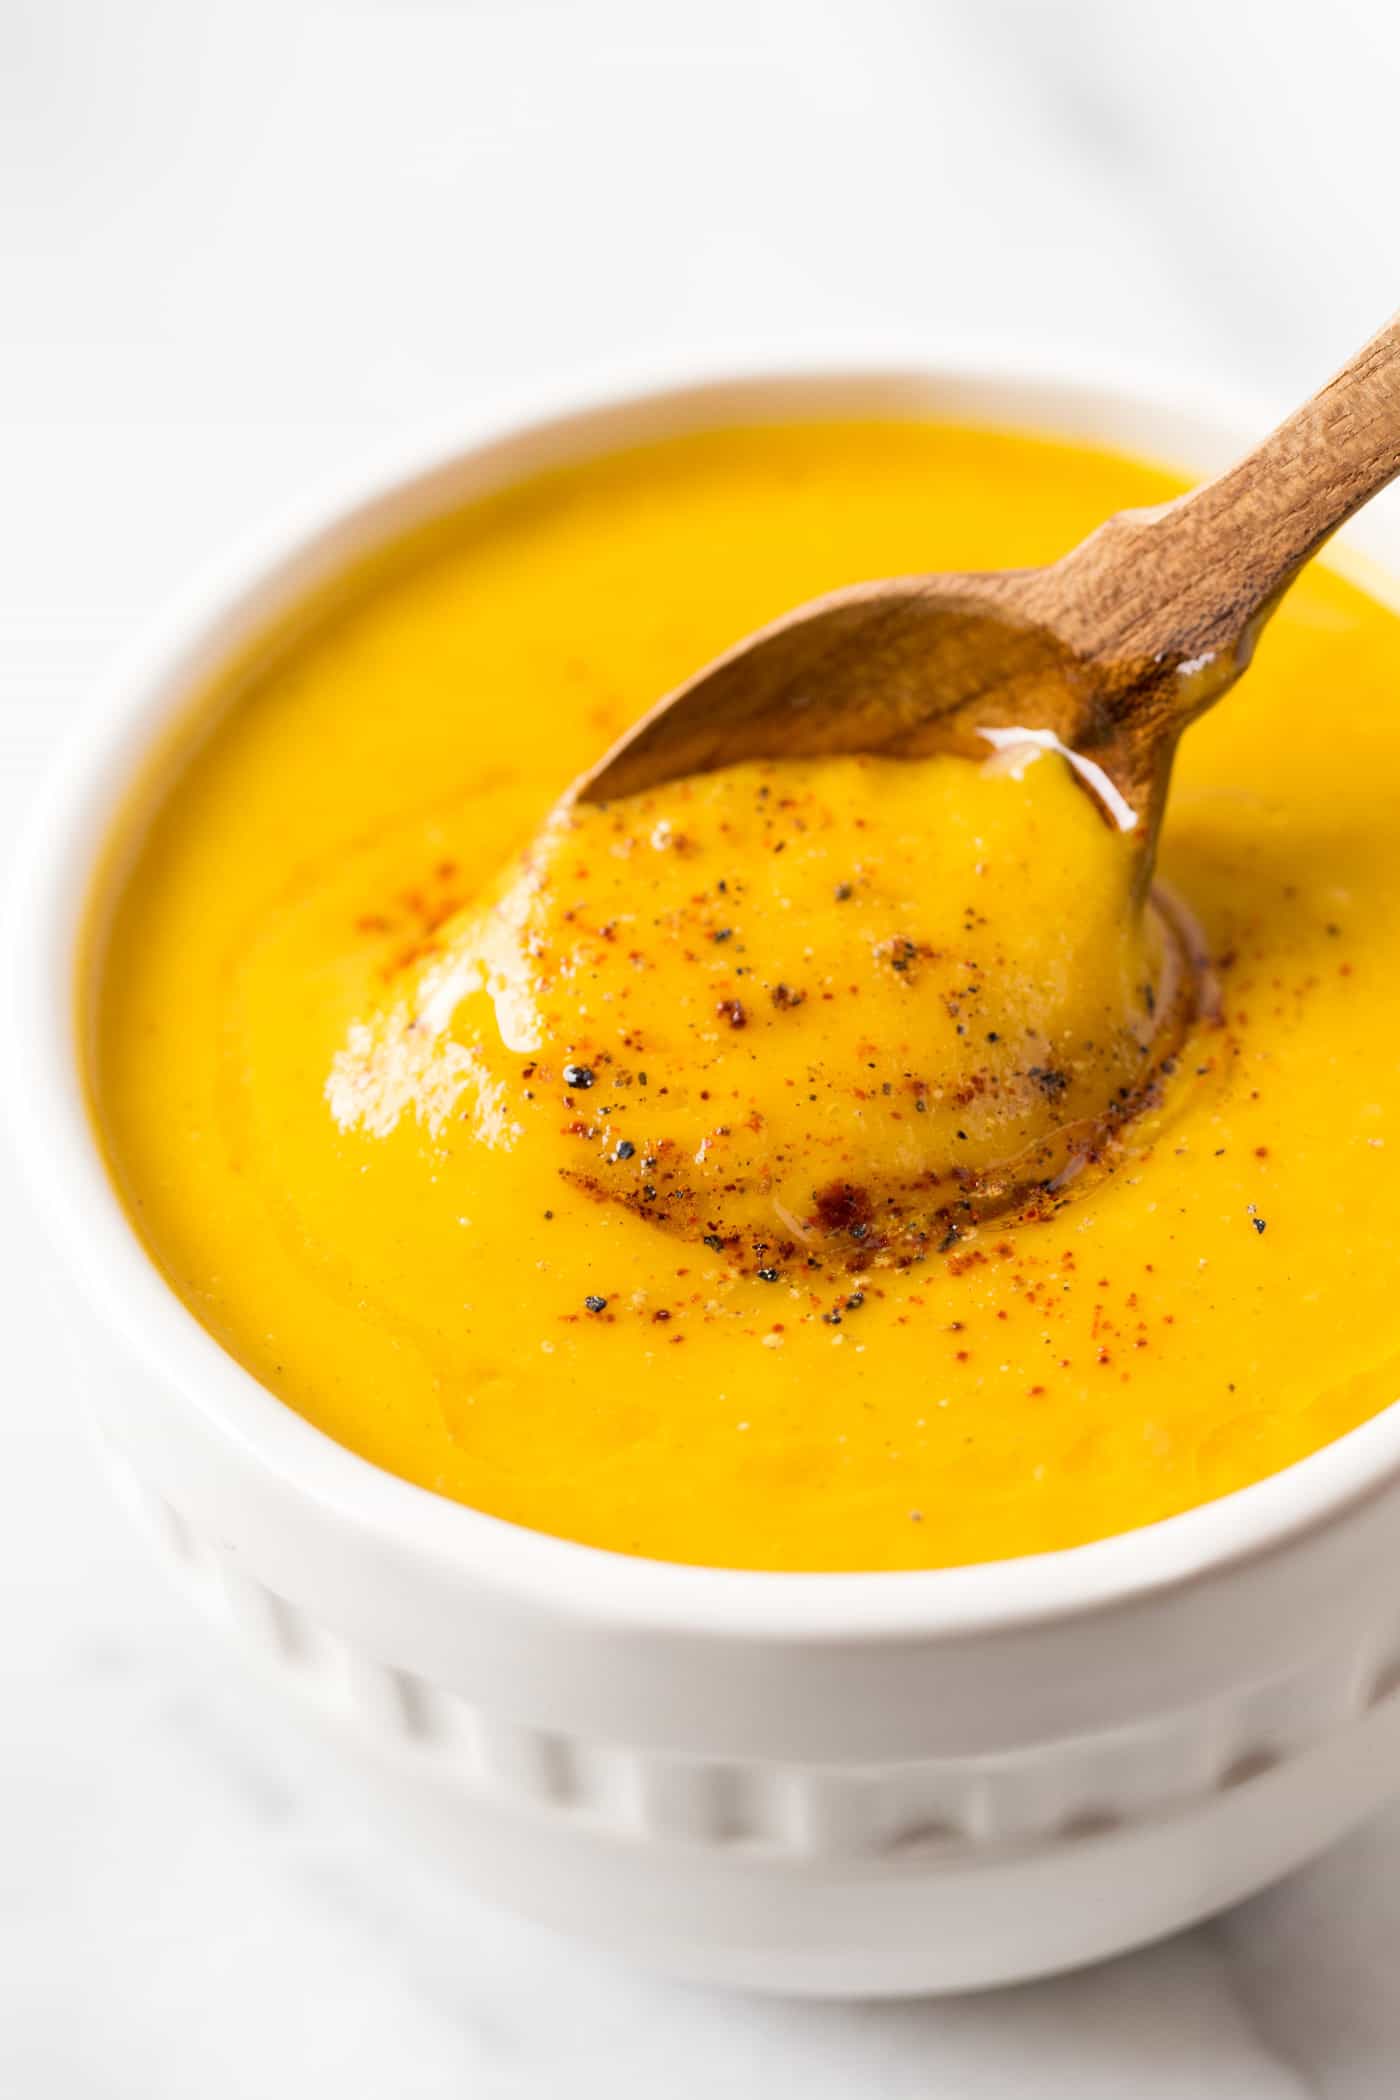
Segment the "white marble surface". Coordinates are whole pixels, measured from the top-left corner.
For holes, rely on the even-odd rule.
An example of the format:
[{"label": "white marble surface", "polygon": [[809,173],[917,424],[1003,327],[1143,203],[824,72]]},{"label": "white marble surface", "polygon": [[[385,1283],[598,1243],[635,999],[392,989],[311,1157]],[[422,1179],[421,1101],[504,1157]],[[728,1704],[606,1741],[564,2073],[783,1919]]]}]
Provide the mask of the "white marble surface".
[{"label": "white marble surface", "polygon": [[[1390,4],[1094,0],[707,0],[706,6],[489,0],[208,5],[206,0],[0,0],[0,822],[11,829],[94,668],[191,566],[311,481],[520,377],[562,378],[611,357],[865,330],[940,343],[964,334],[1143,356],[1279,397],[1316,380],[1396,299],[1394,110],[1400,97],[1400,18]],[[224,2100],[285,2093],[362,2100],[591,2094],[887,2100],[1187,2100],[1382,2100],[1400,2090],[1400,1812],[1382,1820],[1293,1882],[1175,1943],[1076,1978],[962,2003],[843,2009],[730,2001],[657,1984],[493,1915],[371,1830],[322,1747],[259,1703],[187,1620],[108,1501],[51,1360],[26,1209],[7,1172],[0,1190],[0,1272],[9,1363],[0,1422],[0,2093],[18,2100]]]}]

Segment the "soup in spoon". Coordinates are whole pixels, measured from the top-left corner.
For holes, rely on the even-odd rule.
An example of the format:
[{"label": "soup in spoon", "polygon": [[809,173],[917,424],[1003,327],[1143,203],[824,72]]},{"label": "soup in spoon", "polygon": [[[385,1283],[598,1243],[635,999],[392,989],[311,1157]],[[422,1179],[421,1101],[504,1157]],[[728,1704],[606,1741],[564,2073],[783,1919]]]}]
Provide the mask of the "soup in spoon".
[{"label": "soup in spoon", "polygon": [[446,923],[396,971],[335,1060],[326,1096],[342,1130],[386,1136],[405,1116],[441,1138],[466,1125],[475,1144],[529,1151],[570,1186],[710,1250],[765,1281],[822,1273],[838,1318],[844,1272],[921,1261],[1007,1211],[1048,1216],[1075,1174],[1114,1155],[1113,1139],[1159,1092],[1197,991],[1172,924],[1138,898],[1136,844],[1106,823],[1061,760],[1028,744],[980,766],[950,755],[906,761],[852,757],[744,764],[601,806],[564,802],[502,885]]}]

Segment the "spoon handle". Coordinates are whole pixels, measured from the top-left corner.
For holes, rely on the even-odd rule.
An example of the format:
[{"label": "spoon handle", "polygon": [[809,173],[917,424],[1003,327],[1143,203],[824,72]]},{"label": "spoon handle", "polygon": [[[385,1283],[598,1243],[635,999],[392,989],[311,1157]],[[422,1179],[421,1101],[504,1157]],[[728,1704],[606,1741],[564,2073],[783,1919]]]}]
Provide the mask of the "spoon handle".
[{"label": "spoon handle", "polygon": [[1056,596],[1081,631],[1072,638],[1083,654],[1100,663],[1150,662],[1205,670],[1214,664],[1228,683],[1245,667],[1258,633],[1301,568],[1331,534],[1400,472],[1400,319],[1397,314],[1322,388],[1232,468],[1158,511],[1121,514],[1045,573],[1056,580]]}]

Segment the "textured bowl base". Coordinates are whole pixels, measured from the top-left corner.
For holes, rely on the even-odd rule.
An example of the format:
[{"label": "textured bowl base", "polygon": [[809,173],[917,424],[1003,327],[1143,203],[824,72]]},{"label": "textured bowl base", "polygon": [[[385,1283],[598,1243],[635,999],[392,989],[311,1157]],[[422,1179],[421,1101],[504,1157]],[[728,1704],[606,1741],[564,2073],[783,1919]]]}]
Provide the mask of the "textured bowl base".
[{"label": "textured bowl base", "polygon": [[968,1865],[891,1861],[874,1870],[812,1860],[799,1872],[763,1859],[646,1842],[630,1847],[582,1827],[565,1830],[531,1810],[478,1802],[445,1784],[433,1785],[372,1745],[334,1732],[373,1779],[373,1796],[442,1863],[455,1865],[476,1892],[534,1922],[598,1945],[683,1981],[797,1997],[870,1998],[965,1992],[1025,1981],[1121,1954],[1221,1911],[1296,1868],[1400,1790],[1400,1701],[1391,1701],[1319,1749],[1214,1797],[1208,1804],[1145,1827],[1087,1835]]},{"label": "textured bowl base", "polygon": [[[1390,1663],[1342,1706],[1301,1716],[1327,1732],[1283,1755],[1239,1758],[1177,1805],[1126,1820],[1085,1819],[961,1851],[932,1826],[928,1844],[853,1853],[839,1830],[793,1834],[752,1818],[726,1828],[704,1818],[685,1835],[643,1810],[613,1759],[579,1767],[581,1748],[547,1732],[484,1720],[404,1672],[381,1664],[275,1596],[249,1573],[239,1553],[210,1545],[108,1445],[118,1487],[183,1589],[273,1692],[317,1723],[366,1780],[369,1800],[418,1833],[428,1852],[485,1897],[531,1920],[691,1982],[789,1995],[860,1998],[959,1992],[1018,1982],[1114,1956],[1185,1927],[1244,1898],[1303,1863],[1400,1789],[1400,1672]],[[747,1775],[765,1799],[776,1768],[754,1764]]]}]

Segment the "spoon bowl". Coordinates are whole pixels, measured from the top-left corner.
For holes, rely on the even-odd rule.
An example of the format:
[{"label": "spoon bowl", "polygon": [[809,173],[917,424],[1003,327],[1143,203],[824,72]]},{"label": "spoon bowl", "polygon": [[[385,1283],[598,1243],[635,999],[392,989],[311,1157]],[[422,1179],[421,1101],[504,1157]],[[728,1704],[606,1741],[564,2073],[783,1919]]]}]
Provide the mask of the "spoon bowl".
[{"label": "spoon bowl", "polygon": [[949,751],[976,758],[1018,743],[1061,750],[1120,829],[1135,829],[1140,813],[1095,757],[1095,683],[1076,654],[1033,611],[1033,588],[1047,570],[903,578],[836,591],[788,614],[739,644],[662,702],[575,788],[578,800],[599,803],[743,760],[865,754],[911,758]]},{"label": "spoon bowl", "polygon": [[1061,749],[1114,824],[1138,835],[1144,893],[1151,875],[1176,745],[1184,728],[1222,696],[1247,667],[1263,626],[1304,564],[1342,523],[1400,472],[1400,315],[1389,322],[1328,384],[1228,471],[1166,506],[1118,514],[1054,564],[1026,570],[892,579],[835,591],[795,610],[743,641],[662,700],[572,790],[578,801],[602,802],[747,759],[865,753],[912,758],[942,750],[979,756],[1016,741]]}]

